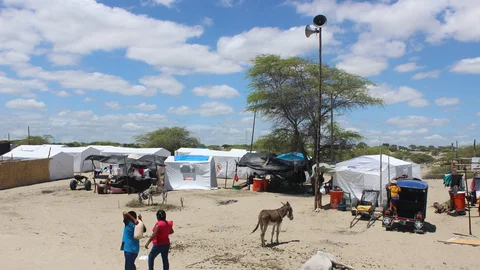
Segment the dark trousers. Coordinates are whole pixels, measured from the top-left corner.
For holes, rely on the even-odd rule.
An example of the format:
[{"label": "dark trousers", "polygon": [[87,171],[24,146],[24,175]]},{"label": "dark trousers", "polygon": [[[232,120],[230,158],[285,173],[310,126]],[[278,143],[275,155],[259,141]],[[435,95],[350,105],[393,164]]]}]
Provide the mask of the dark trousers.
[{"label": "dark trousers", "polygon": [[125,270],[135,270],[135,264],[134,264],[136,259],[138,255],[138,253],[136,253],[124,252],[125,260]]},{"label": "dark trousers", "polygon": [[148,269],[150,270],[154,270],[154,261],[156,257],[160,254],[161,254],[163,266],[163,270],[169,270],[169,268],[168,253],[170,248],[170,244],[165,244],[167,245],[153,245],[148,257]]}]

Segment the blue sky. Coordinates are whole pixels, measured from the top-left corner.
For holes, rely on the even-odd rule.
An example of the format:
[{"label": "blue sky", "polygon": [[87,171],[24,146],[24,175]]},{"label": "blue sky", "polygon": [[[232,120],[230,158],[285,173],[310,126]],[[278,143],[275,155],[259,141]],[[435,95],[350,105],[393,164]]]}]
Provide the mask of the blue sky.
[{"label": "blue sky", "polygon": [[[476,27],[480,12],[480,3],[475,0],[401,0],[343,1],[339,0],[289,1],[259,0],[67,0],[59,2],[52,0],[2,0],[0,7],[0,137],[18,138],[25,136],[29,125],[32,135],[52,134],[56,142],[106,140],[128,142],[136,135],[167,126],[185,126],[205,144],[250,143],[253,115],[245,112],[245,98],[249,90],[245,74],[250,59],[261,53],[274,53],[283,56],[317,57],[318,40],[314,37],[305,38],[304,29],[318,13],[327,16],[328,22],[323,31],[323,62],[366,77],[378,85],[370,89],[371,95],[385,99],[385,108],[370,108],[335,117],[343,128],[357,131],[366,137],[365,142],[372,145],[383,143],[399,144],[446,145],[456,141],[461,145],[472,144],[480,130],[480,91],[476,88],[480,81],[480,29]],[[256,126],[255,138],[269,133],[270,124],[260,119]]]}]

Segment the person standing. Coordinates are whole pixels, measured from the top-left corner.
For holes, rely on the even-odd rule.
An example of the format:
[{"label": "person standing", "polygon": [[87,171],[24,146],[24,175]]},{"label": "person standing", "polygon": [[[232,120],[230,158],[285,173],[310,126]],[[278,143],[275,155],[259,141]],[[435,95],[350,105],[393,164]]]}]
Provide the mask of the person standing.
[{"label": "person standing", "polygon": [[393,179],[395,180],[392,180],[388,188],[390,192],[390,209],[393,209],[394,211],[395,216],[398,217],[397,207],[397,203],[399,199],[399,193],[401,192],[401,188],[397,186],[397,180]]},{"label": "person standing", "polygon": [[135,226],[142,220],[142,216],[140,214],[137,220],[137,215],[135,211],[131,211],[127,212],[123,212],[123,221],[125,226],[123,231],[121,251],[122,250],[124,251],[125,263],[125,270],[136,270],[135,261],[138,255],[139,251],[139,240],[134,238],[134,234]]},{"label": "person standing", "polygon": [[173,221],[166,221],[166,212],[163,210],[158,210],[156,215],[157,221],[153,229],[153,233],[145,245],[146,250],[152,241],[153,245],[152,249],[150,252],[148,258],[148,270],[154,270],[154,261],[157,256],[161,254],[163,266],[163,270],[169,270],[169,264],[168,255],[170,247],[170,242],[169,235],[174,233],[173,226]]}]

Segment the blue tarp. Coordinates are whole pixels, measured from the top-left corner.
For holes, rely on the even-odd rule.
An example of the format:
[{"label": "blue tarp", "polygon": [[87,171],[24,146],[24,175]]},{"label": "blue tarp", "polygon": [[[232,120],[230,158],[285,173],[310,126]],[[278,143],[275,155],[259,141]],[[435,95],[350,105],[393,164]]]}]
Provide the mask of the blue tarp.
[{"label": "blue tarp", "polygon": [[[302,153],[296,152],[289,152],[291,153],[286,153],[278,155],[277,158],[285,160],[295,161],[298,160],[305,160]],[[307,156],[308,159],[310,159],[312,158]]]},{"label": "blue tarp", "polygon": [[428,183],[424,181],[418,180],[405,180],[399,179],[397,183],[397,186],[401,188],[405,188],[422,189],[427,189],[428,187]]},{"label": "blue tarp", "polygon": [[209,160],[209,156],[197,155],[185,155],[183,156],[174,156],[174,161],[207,161]]}]

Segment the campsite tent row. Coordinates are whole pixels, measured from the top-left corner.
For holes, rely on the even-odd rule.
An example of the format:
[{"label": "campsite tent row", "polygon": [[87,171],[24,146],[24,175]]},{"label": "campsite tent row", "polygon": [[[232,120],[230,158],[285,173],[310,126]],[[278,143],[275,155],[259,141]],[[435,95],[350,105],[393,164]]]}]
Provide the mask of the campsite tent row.
[{"label": "campsite tent row", "polygon": [[[98,145],[83,147],[67,147],[63,145],[23,145],[15,148],[6,154],[2,155],[2,159],[9,159],[18,160],[51,158],[49,168],[51,180],[55,180],[69,178],[73,177],[74,173],[93,171],[93,165],[90,161],[85,161],[85,158],[91,155],[131,155],[135,158],[140,158],[147,155],[155,155],[164,159],[171,155],[168,150],[161,148],[131,148],[108,146],[96,146]],[[96,163],[96,167],[104,165]]]}]

